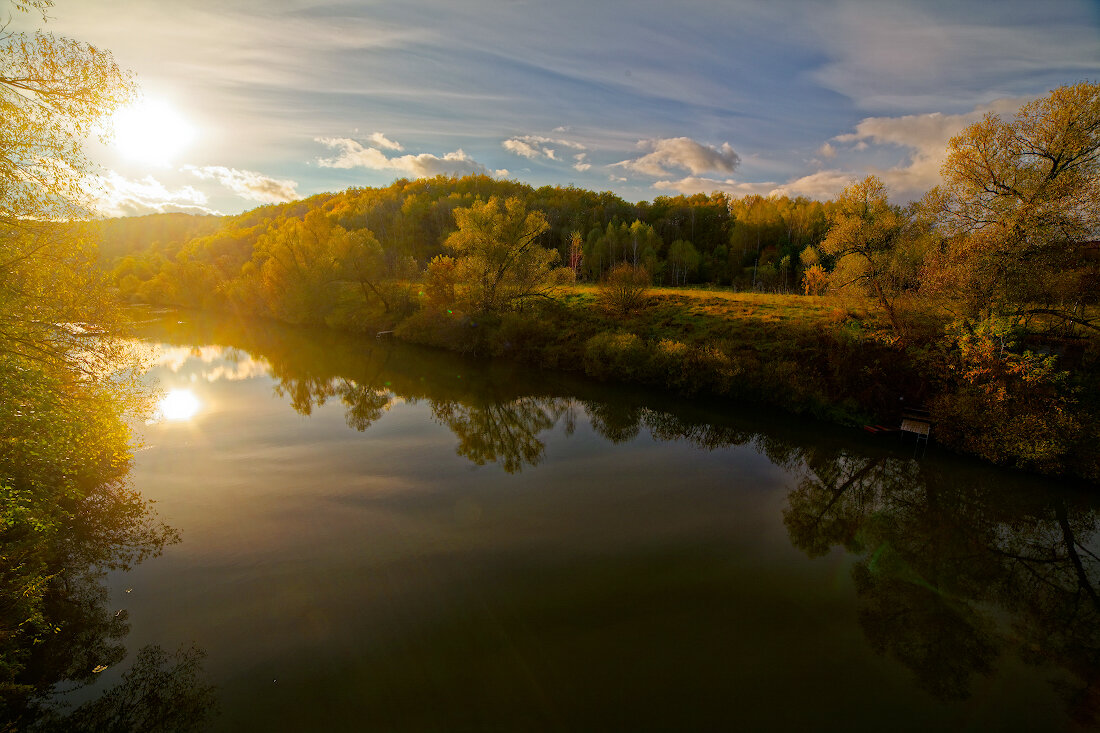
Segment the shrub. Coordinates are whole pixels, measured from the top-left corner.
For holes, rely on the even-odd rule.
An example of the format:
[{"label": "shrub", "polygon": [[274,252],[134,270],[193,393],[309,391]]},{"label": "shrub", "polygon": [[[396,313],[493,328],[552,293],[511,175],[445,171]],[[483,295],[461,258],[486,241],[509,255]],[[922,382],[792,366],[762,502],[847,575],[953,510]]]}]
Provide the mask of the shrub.
[{"label": "shrub", "polygon": [[627,314],[641,309],[648,303],[649,295],[650,275],[644,267],[636,267],[624,262],[613,267],[599,287],[597,299],[599,304],[607,310],[617,314]]}]

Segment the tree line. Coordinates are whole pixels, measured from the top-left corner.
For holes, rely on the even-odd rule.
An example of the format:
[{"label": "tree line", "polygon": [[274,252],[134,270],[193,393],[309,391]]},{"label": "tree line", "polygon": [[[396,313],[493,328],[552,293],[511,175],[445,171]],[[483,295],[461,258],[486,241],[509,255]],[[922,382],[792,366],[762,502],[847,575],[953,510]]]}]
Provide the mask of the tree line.
[{"label": "tree line", "polygon": [[[558,253],[558,259],[580,282],[598,282],[620,262],[645,267],[654,283],[672,285],[708,283],[742,289],[791,292],[800,289],[804,265],[800,253],[824,239],[831,204],[802,198],[750,196],[736,199],[721,193],[656,198],[652,202],[628,203],[613,193],[558,186],[537,188],[484,176],[442,177],[396,181],[388,187],[351,189],[337,194],[323,194],[288,204],[264,206],[237,216],[219,218],[172,214],[109,220],[102,224],[102,258],[124,295],[159,301],[179,294],[170,292],[170,282],[179,281],[185,294],[196,280],[220,289],[260,252],[270,237],[291,236],[319,223],[321,213],[331,225],[347,232],[366,230],[383,251],[388,275],[399,278],[415,267],[423,271],[434,257],[448,253],[446,239],[459,227],[454,213],[479,201],[519,199],[527,210],[540,212],[547,223],[534,243]],[[304,222],[312,212],[311,226]]]}]

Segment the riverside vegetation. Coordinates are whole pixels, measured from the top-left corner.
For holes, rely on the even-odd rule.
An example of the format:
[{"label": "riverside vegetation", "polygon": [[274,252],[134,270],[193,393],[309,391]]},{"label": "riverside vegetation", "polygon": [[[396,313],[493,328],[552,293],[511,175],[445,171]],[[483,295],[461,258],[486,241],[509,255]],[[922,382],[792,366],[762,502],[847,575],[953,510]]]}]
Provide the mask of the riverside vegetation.
[{"label": "riverside vegetation", "polygon": [[222,311],[363,332],[391,331],[403,340],[675,390],[750,400],[847,424],[895,421],[903,406],[928,405],[938,441],[955,450],[1035,471],[1100,479],[1100,337],[1100,246],[1100,85],[1083,83],[1060,88],[1020,109],[1011,121],[990,115],[950,140],[941,185],[907,208],[889,203],[884,183],[874,177],[853,184],[832,202],[757,196],[733,199],[723,194],[665,197],[632,205],[607,192],[523,184],[478,176],[397,181],[386,188],[352,189],[218,219],[165,215],[105,222],[101,260],[123,297],[136,301]]}]

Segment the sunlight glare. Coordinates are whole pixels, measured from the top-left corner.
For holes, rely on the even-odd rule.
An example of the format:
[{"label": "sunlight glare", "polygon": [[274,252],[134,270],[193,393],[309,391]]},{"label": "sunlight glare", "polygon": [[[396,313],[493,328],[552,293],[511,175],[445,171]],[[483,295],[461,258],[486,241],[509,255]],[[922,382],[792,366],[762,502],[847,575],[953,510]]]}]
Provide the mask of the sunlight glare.
[{"label": "sunlight glare", "polygon": [[191,390],[184,389],[173,389],[160,401],[159,411],[164,420],[177,421],[183,421],[191,419],[201,409],[201,403]]},{"label": "sunlight glare", "polygon": [[166,166],[181,152],[193,142],[197,135],[196,128],[169,104],[161,100],[145,98],[117,112],[113,117],[114,129],[113,146],[127,158],[157,166]]}]

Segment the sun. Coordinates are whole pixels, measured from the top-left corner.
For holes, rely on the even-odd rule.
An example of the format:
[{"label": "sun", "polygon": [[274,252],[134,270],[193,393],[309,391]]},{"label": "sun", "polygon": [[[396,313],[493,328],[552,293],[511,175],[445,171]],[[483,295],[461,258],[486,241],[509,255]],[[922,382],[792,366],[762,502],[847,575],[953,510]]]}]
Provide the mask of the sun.
[{"label": "sun", "polygon": [[159,404],[159,412],[163,419],[171,421],[184,421],[189,420],[197,414],[202,405],[194,393],[186,389],[173,389],[166,394]]},{"label": "sun", "polygon": [[169,165],[177,155],[189,146],[197,136],[197,129],[170,104],[162,100],[145,98],[115,113],[113,118],[114,132],[112,146],[129,159],[160,167]]}]

